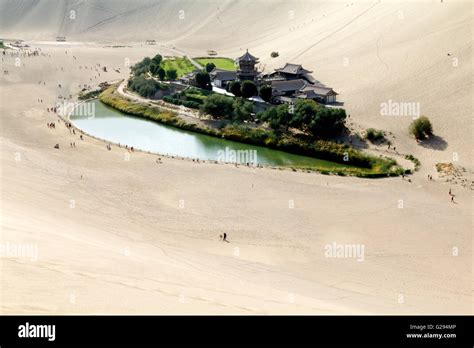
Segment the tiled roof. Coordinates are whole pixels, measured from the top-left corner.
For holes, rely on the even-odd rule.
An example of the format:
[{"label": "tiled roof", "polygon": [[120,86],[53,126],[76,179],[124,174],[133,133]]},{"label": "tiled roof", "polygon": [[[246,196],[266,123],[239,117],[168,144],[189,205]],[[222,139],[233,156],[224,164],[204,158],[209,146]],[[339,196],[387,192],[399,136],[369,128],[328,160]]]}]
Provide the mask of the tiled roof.
[{"label": "tiled roof", "polygon": [[308,98],[314,98],[310,96],[316,95],[319,96],[337,95],[337,94],[332,88],[317,86],[308,85],[303,88],[300,91],[306,94]]},{"label": "tiled roof", "polygon": [[211,77],[215,78],[213,79],[224,80],[235,80],[236,78],[236,72],[234,71],[230,71],[218,69],[215,69],[210,72]]},{"label": "tiled roof", "polygon": [[296,75],[297,74],[307,74],[312,72],[303,68],[302,65],[293,64],[289,63],[286,63],[284,67],[279,69],[276,69],[276,71],[288,74],[292,74]]},{"label": "tiled roof", "polygon": [[306,85],[305,81],[301,79],[295,79],[297,80],[279,81],[272,81],[271,84],[272,88],[278,91],[283,92],[287,92],[294,91],[298,90],[302,88]]},{"label": "tiled roof", "polygon": [[247,52],[242,56],[237,59],[239,61],[245,61],[254,62],[258,62],[259,59],[256,57],[255,57],[248,52],[248,49]]}]

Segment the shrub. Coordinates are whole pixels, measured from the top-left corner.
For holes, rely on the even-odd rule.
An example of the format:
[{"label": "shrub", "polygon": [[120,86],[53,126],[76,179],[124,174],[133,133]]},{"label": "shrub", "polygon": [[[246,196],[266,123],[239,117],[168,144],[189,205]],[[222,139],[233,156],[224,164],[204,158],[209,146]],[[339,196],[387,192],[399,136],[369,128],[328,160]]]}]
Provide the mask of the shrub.
[{"label": "shrub", "polygon": [[206,99],[200,109],[205,113],[209,114],[216,118],[223,118],[225,117],[230,118],[233,114],[233,99],[222,95],[217,94],[213,94]]},{"label": "shrub", "polygon": [[167,86],[165,86],[152,79],[146,79],[142,76],[138,76],[133,78],[128,81],[128,88],[136,92],[141,96],[147,98],[153,97],[157,91],[163,89],[167,89]]},{"label": "shrub", "polygon": [[182,105],[189,108],[198,109],[200,108],[200,104],[196,102],[192,101],[182,100],[175,98],[174,98],[171,96],[164,96],[162,99],[166,102],[179,106]]},{"label": "shrub", "polygon": [[101,93],[101,92],[100,88],[99,90],[95,90],[84,93],[85,92],[80,92],[78,98],[80,100],[87,100],[95,98]]},{"label": "shrub", "polygon": [[370,128],[366,130],[366,133],[365,138],[371,142],[373,143],[374,142],[380,141],[385,139],[385,137],[382,131],[374,129],[375,128]]},{"label": "shrub", "polygon": [[414,135],[417,140],[419,140],[431,137],[433,134],[433,130],[432,125],[428,118],[425,116],[421,116],[413,121],[410,125],[409,128],[409,132],[413,135]]},{"label": "shrub", "polygon": [[412,155],[407,155],[406,154],[405,159],[410,160],[413,164],[414,162],[415,167],[415,171],[418,171],[421,165],[421,163],[417,158]]},{"label": "shrub", "polygon": [[185,94],[185,96],[186,100],[195,102],[201,104],[205,103],[204,102],[207,98],[208,97],[197,94]]},{"label": "shrub", "polygon": [[235,99],[232,108],[233,106],[233,119],[236,120],[241,121],[248,120],[252,119],[253,105],[252,103],[245,101],[241,99]]}]

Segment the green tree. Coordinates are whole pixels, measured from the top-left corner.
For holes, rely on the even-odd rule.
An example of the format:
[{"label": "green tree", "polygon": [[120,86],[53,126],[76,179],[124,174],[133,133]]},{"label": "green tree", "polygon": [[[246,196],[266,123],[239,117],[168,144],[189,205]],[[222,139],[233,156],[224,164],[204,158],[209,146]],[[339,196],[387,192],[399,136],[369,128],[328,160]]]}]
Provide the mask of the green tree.
[{"label": "green tree", "polygon": [[148,64],[149,68],[149,72],[154,76],[158,76],[162,81],[164,79],[164,75],[162,78],[162,75],[163,73],[159,71],[162,69],[161,64],[162,60],[162,56],[158,54],[159,55],[154,56],[150,61],[150,58],[148,58],[149,63]]},{"label": "green tree", "polygon": [[271,86],[265,85],[259,88],[259,96],[265,101],[269,103],[272,97],[272,90]]},{"label": "green tree", "polygon": [[211,72],[216,66],[214,63],[210,62],[208,63],[207,63],[205,68],[207,72]]},{"label": "green tree", "polygon": [[242,96],[241,91],[241,85],[239,81],[233,81],[230,85],[230,92],[236,96],[236,97],[240,97]]},{"label": "green tree", "polygon": [[289,105],[282,104],[282,105],[271,107],[269,108],[261,114],[261,120],[268,122],[271,128],[277,130],[281,128],[279,127],[284,127],[287,132],[294,115],[289,112]]},{"label": "green tree", "polygon": [[166,74],[165,70],[161,67],[159,67],[156,72],[156,74],[161,81],[163,81],[165,78]]},{"label": "green tree", "polygon": [[346,113],[344,109],[336,108],[320,107],[316,113],[310,121],[306,126],[307,130],[315,136],[324,137],[331,137],[336,135],[340,133],[345,127]]},{"label": "green tree", "polygon": [[172,81],[177,79],[178,73],[177,75],[177,70],[175,69],[170,69],[166,71],[166,75],[167,79]]},{"label": "green tree", "polygon": [[308,130],[308,126],[315,115],[321,106],[312,100],[300,100],[302,99],[296,101],[294,105],[293,117],[292,117],[290,126],[306,131]]},{"label": "green tree", "polygon": [[201,71],[196,74],[195,79],[197,87],[204,89],[211,90],[212,90],[211,80],[209,75],[210,74],[205,71]]},{"label": "green tree", "polygon": [[344,109],[336,108],[328,108],[318,104],[311,100],[297,100],[294,106],[294,111],[289,123],[291,126],[318,137],[329,137],[339,134],[345,127],[346,114]]},{"label": "green tree", "polygon": [[217,94],[212,94],[206,99],[201,107],[201,111],[205,113],[209,114],[215,118],[231,118],[233,115],[233,100],[232,98]]},{"label": "green tree", "polygon": [[414,135],[417,140],[420,140],[431,137],[433,134],[433,130],[432,125],[429,119],[425,116],[421,116],[413,121],[410,125],[409,128],[409,132],[413,135]]},{"label": "green tree", "polygon": [[143,60],[137,63],[131,67],[131,70],[134,76],[140,76],[140,75],[148,73],[150,70],[151,60],[149,57],[145,57]]},{"label": "green tree", "polygon": [[252,81],[246,80],[242,82],[241,87],[241,94],[243,98],[249,98],[254,96],[257,95],[258,91],[256,84]]},{"label": "green tree", "polygon": [[154,76],[158,76],[158,70],[161,69],[160,65],[158,65],[152,61],[149,66],[149,72]]},{"label": "green tree", "polygon": [[160,66],[162,61],[163,61],[163,57],[159,54],[155,55],[152,59],[152,62],[157,65]]},{"label": "green tree", "polygon": [[252,115],[253,109],[253,104],[244,100],[238,98],[234,100],[233,107],[233,119],[239,121],[249,120],[253,119]]}]

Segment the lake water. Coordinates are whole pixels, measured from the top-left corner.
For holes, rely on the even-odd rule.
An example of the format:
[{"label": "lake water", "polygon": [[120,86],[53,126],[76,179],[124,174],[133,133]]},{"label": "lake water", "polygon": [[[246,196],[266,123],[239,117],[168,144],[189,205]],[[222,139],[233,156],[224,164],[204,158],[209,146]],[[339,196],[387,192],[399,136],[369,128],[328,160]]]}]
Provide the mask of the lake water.
[{"label": "lake water", "polygon": [[130,116],[105,105],[98,100],[87,102],[94,105],[85,105],[87,111],[87,106],[95,108],[95,117],[80,116],[76,111],[71,114],[70,119],[75,126],[89,134],[105,140],[124,145],[132,146],[136,149],[167,155],[192,158],[198,158],[202,160],[215,160],[219,161],[257,164],[275,166],[316,167],[334,168],[348,167],[340,164],[292,154],[263,147],[244,144],[183,130],[138,117]]}]

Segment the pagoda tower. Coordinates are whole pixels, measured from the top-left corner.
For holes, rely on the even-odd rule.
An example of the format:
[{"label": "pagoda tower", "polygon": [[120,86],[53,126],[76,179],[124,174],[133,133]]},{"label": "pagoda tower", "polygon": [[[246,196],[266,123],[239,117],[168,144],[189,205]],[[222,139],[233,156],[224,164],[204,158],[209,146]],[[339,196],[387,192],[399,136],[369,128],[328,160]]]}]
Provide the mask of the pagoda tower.
[{"label": "pagoda tower", "polygon": [[247,52],[242,56],[237,59],[237,64],[238,62],[239,67],[237,71],[237,79],[241,81],[248,80],[256,82],[256,78],[259,73],[254,66],[259,63],[259,59],[253,56],[249,53],[247,48]]}]

